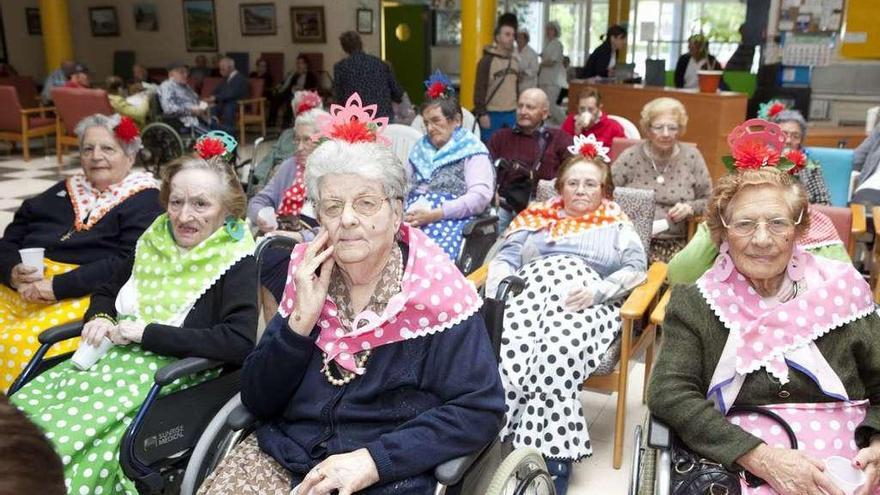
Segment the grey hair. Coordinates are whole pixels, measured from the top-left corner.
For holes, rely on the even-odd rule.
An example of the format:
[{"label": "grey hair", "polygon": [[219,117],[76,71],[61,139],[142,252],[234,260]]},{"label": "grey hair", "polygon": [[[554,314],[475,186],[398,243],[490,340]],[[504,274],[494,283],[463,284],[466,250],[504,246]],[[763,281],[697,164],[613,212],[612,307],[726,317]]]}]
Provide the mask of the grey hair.
[{"label": "grey hair", "polygon": [[423,115],[426,110],[433,106],[438,106],[440,109],[444,117],[449,120],[454,120],[457,115],[463,118],[460,105],[457,98],[453,96],[433,99],[426,99],[424,103],[420,106],[419,114]]},{"label": "grey hair", "polygon": [[368,180],[375,180],[382,183],[384,193],[388,198],[403,200],[409,191],[410,176],[408,167],[401,162],[390,147],[381,143],[369,142],[350,143],[334,140],[330,140],[319,145],[308,158],[306,164],[306,183],[309,199],[314,204],[320,203],[320,181],[327,174],[347,174],[358,175]]},{"label": "grey hair", "polygon": [[560,22],[554,21],[548,21],[545,26],[547,27],[551,27],[555,30],[556,36],[558,39],[561,35],[561,27],[559,23]]},{"label": "grey hair", "polygon": [[83,145],[83,141],[87,130],[93,127],[102,127],[109,131],[114,137],[121,147],[126,156],[130,157],[134,156],[143,148],[140,136],[134,138],[131,142],[127,143],[120,141],[116,136],[115,129],[119,124],[122,117],[118,114],[114,114],[110,116],[99,114],[93,114],[82,119],[77,125],[75,129],[75,133],[78,138],[78,142],[80,149]]},{"label": "grey hair", "polygon": [[294,124],[294,129],[304,126],[308,126],[317,131],[317,123],[319,116],[325,115],[329,115],[327,112],[319,108],[314,108],[296,116]]},{"label": "grey hair", "polygon": [[798,110],[788,109],[780,112],[772,119],[772,122],[779,124],[790,122],[796,122],[799,126],[802,140],[806,138],[807,130],[807,124],[802,114]]}]

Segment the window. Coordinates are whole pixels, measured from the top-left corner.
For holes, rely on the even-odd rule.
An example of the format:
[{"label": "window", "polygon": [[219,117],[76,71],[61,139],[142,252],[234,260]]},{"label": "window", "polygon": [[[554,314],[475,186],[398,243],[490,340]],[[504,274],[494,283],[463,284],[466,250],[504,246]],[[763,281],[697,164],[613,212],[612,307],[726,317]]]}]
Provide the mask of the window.
[{"label": "window", "polygon": [[544,24],[548,21],[555,21],[560,24],[561,32],[560,40],[563,46],[565,56],[569,56],[572,66],[583,66],[586,62],[586,55],[602,42],[598,39],[608,30],[608,0],[560,0],[554,1],[530,0],[526,2],[520,2],[516,5],[520,26],[528,29],[531,39],[530,45],[540,54],[544,45]]}]

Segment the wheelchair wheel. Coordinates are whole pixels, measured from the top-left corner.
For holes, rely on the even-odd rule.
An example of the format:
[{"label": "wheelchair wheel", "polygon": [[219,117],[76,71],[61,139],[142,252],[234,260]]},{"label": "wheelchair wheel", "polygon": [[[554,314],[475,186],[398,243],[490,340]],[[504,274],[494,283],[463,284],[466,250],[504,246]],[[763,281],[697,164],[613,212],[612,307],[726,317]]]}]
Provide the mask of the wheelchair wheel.
[{"label": "wheelchair wheel", "polygon": [[158,177],[161,166],[183,155],[185,150],[183,141],[177,131],[169,125],[161,122],[156,122],[146,126],[141,133],[143,148],[140,153],[140,163],[149,172]]},{"label": "wheelchair wheel", "polygon": [[555,495],[555,488],[551,477],[548,471],[542,455],[534,448],[520,448],[508,455],[495,472],[485,495]]}]

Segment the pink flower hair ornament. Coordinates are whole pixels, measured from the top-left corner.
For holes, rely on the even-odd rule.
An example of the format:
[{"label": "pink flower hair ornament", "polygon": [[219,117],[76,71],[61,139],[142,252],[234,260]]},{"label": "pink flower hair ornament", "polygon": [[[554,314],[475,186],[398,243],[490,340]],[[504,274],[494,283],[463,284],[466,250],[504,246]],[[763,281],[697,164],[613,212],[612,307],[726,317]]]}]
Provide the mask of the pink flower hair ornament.
[{"label": "pink flower hair ornament", "polygon": [[751,169],[759,169],[763,167],[771,167],[794,175],[808,164],[806,157],[801,151],[790,151],[783,153],[785,142],[785,135],[777,124],[761,119],[750,119],[733,129],[727,139],[732,154],[721,158],[729,172],[734,173],[740,170]]},{"label": "pink flower hair ornament", "polygon": [[570,153],[583,156],[589,159],[600,159],[607,164],[611,161],[609,155],[610,148],[604,146],[592,133],[586,136],[581,134],[574,137],[573,144],[567,148]]},{"label": "pink flower hair ornament", "polygon": [[346,102],[345,106],[334,104],[330,105],[329,115],[319,116],[317,120],[318,132],[314,139],[319,143],[329,140],[338,140],[350,143],[367,142],[379,142],[386,145],[390,145],[390,140],[381,135],[390,120],[386,117],[375,117],[378,108],[376,104],[363,106],[359,93],[353,93]]}]

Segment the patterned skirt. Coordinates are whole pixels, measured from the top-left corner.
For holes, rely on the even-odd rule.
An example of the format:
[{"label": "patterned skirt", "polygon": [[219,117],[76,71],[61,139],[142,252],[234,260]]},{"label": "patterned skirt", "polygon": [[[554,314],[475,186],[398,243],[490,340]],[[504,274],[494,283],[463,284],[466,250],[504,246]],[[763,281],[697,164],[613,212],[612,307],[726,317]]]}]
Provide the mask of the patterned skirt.
[{"label": "patterned skirt", "polygon": [[[4,285],[0,285],[0,391],[5,392],[29,361],[39,346],[37,338],[43,331],[55,326],[82,319],[89,305],[88,296],[80,298],[64,300],[51,304],[30,303],[23,300],[18,292]],[[47,278],[59,275],[75,269],[77,265],[65,264],[45,259],[45,273]],[[79,339],[75,338],[53,345],[47,353],[46,358],[74,351],[78,345]]]},{"label": "patterned skirt", "polygon": [[[425,225],[421,226],[421,230],[430,238],[442,248],[453,261],[457,260],[463,241],[462,232],[464,227],[471,219],[471,217],[457,219],[444,219]],[[429,192],[418,194],[411,194],[408,199],[406,207],[408,208],[414,203],[422,198],[430,203],[432,208],[439,208],[444,202],[454,198],[452,195]]]},{"label": "patterned skirt", "polygon": [[[81,371],[68,360],[36,377],[11,397],[10,401],[43,430],[52,443],[63,462],[68,493],[111,494],[138,495],[135,486],[125,475],[119,462],[119,450],[124,433],[140,407],[154,381],[154,372],[178,358],[157,355],[135,344],[124,347],[114,347],[95,365],[88,371]],[[216,375],[213,369],[195,376],[182,378],[163,388],[163,395],[194,385]]]},{"label": "patterned skirt", "polygon": [[582,259],[568,255],[538,258],[525,265],[516,274],[525,280],[525,290],[510,300],[505,310],[500,369],[506,397],[506,423],[500,434],[502,440],[510,439],[515,447],[534,447],[548,458],[575,461],[592,454],[590,442],[579,393],[582,384],[599,366],[601,359],[621,329],[620,301],[594,305],[578,312],[568,311],[563,305],[568,293],[575,287],[586,286],[601,279]]},{"label": "patterned skirt", "polygon": [[649,263],[660,262],[667,263],[670,259],[687,245],[687,239],[683,238],[652,238],[651,241],[649,256]]}]

